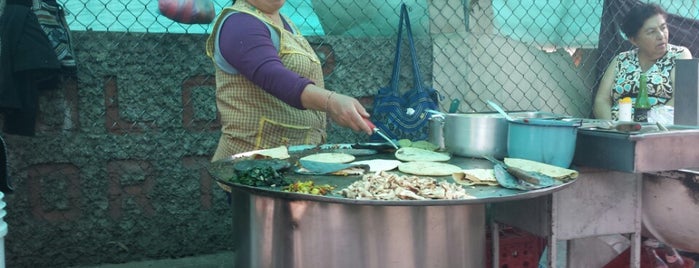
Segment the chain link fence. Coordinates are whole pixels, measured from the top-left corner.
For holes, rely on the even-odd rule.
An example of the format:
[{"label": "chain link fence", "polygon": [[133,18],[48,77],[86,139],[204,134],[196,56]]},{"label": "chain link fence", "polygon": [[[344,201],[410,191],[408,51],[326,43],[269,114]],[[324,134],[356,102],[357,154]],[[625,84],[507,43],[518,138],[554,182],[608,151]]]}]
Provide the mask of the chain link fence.
[{"label": "chain link fence", "polygon": [[[485,100],[496,100],[509,110],[539,110],[580,117],[591,116],[592,99],[600,72],[615,53],[630,48],[630,44],[620,42],[616,24],[635,1],[607,1],[611,13],[604,22],[602,16],[604,3],[600,1],[574,1],[570,0],[540,1],[472,0],[418,1],[404,1],[409,7],[414,32],[419,41],[418,53],[427,58],[420,65],[426,82],[440,91],[446,98],[442,105],[445,111],[451,100],[458,99],[462,102],[459,112],[491,111],[485,104]],[[352,71],[355,79],[372,75],[360,72],[367,66],[382,66],[383,76],[391,70],[393,52],[374,55],[371,47],[364,45],[368,40],[372,47],[394,48],[400,2],[379,0],[343,1],[300,0],[287,2],[282,11],[294,21],[314,44],[325,65],[326,75],[330,89],[352,93],[357,97],[372,96],[379,87],[388,84],[387,80],[373,79],[360,87],[351,89],[344,86],[346,76],[336,74],[346,70]],[[156,1],[94,1],[63,0],[72,31],[101,31],[113,33],[126,33],[142,36],[159,33],[205,35],[210,32],[212,25],[188,25],[177,23],[159,14]],[[698,9],[695,1],[659,1],[667,10],[689,18],[697,16]],[[345,54],[335,53],[326,45],[338,37],[351,38],[349,46],[366,48]],[[412,82],[412,74],[408,68],[402,68],[401,81]],[[676,44],[693,44],[695,35],[682,37]],[[149,45],[159,47],[178,46],[182,44],[165,41]],[[233,1],[214,1],[218,12]],[[118,43],[119,39],[111,39],[102,44],[105,48]],[[103,50],[85,51],[87,57],[94,57]],[[336,140],[351,141],[359,137],[349,135]],[[156,56],[146,56],[149,63],[160,59]],[[611,36],[603,36],[603,31],[616,31]],[[187,57],[180,65],[192,65]],[[409,58],[405,55],[402,63],[409,64]],[[200,57],[202,52],[196,51],[193,56]],[[368,62],[357,58],[372,58]]]},{"label": "chain link fence", "polygon": [[[67,12],[78,64],[77,77],[64,79],[60,89],[42,93],[37,137],[7,137],[11,171],[18,191],[7,197],[10,228],[6,255],[12,267],[61,267],[177,257],[231,250],[231,218],[224,195],[204,170],[219,138],[214,89],[213,65],[205,55],[204,44],[212,25],[184,25],[166,18],[158,13],[157,0],[59,0]],[[453,99],[461,102],[457,112],[491,112],[485,101],[494,100],[509,111],[543,111],[578,117],[589,117],[598,78],[614,54],[630,48],[617,29],[623,14],[637,1],[587,1],[557,0],[553,1],[459,0],[421,1],[407,0],[423,81],[436,89],[445,97],[440,106],[445,112]],[[288,0],[282,11],[297,24],[322,58],[327,88],[359,98],[370,109],[378,88],[388,85],[391,74],[401,2],[386,0]],[[682,34],[680,39],[672,39],[675,30],[696,29],[693,20],[676,19],[670,33],[671,43],[688,46],[696,56],[697,30]],[[686,18],[698,17],[699,11],[695,0],[658,2],[670,12]],[[351,143],[367,139],[364,135],[331,124],[328,130],[330,143]],[[410,89],[413,78],[408,54],[402,56],[401,87]],[[232,2],[219,0],[215,1],[216,12]]]}]

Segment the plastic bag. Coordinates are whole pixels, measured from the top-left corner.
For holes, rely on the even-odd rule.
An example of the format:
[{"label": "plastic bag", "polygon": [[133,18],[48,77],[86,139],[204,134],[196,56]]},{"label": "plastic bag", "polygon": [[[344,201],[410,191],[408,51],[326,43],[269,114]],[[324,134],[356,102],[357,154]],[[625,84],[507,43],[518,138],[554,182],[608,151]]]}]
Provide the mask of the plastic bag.
[{"label": "plastic bag", "polygon": [[662,105],[660,106],[656,106],[652,107],[648,114],[648,123],[654,123],[658,122],[664,125],[674,125],[674,106],[668,106]]},{"label": "plastic bag", "polygon": [[180,23],[189,24],[208,24],[212,22],[216,14],[214,8],[214,4],[212,0],[159,0],[158,5],[160,13],[166,17]]}]

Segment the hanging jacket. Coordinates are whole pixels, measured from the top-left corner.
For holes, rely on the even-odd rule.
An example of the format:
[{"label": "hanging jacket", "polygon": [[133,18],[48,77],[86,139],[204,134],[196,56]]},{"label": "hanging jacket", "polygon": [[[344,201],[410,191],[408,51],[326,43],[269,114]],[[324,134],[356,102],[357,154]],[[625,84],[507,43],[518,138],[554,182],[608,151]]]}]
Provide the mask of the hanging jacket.
[{"label": "hanging jacket", "polygon": [[45,83],[49,81],[57,81],[56,77],[60,74],[60,66],[55,53],[46,35],[39,24],[36,16],[29,7],[16,1],[8,1],[0,20],[0,112],[4,113],[4,120],[3,129],[4,133],[28,136],[34,136],[36,119],[38,108],[38,91],[44,87],[49,88],[55,88],[56,83]]}]

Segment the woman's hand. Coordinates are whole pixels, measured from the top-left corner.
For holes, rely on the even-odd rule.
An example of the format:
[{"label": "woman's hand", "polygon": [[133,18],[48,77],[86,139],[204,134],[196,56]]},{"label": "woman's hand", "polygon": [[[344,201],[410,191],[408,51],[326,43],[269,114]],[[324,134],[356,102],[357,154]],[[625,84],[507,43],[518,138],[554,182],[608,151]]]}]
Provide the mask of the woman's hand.
[{"label": "woman's hand", "polygon": [[331,119],[341,126],[350,128],[356,131],[361,131],[371,135],[374,131],[365,123],[363,118],[367,118],[370,116],[366,110],[357,99],[346,95],[326,90],[310,83],[304,90],[301,96],[303,106],[306,108],[326,112]]},{"label": "woman's hand", "polygon": [[341,126],[348,127],[356,131],[362,131],[370,135],[374,132],[364,121],[363,118],[368,118],[369,116],[364,107],[354,98],[341,94],[332,92],[328,99],[328,105],[326,112],[330,117],[330,118]]}]

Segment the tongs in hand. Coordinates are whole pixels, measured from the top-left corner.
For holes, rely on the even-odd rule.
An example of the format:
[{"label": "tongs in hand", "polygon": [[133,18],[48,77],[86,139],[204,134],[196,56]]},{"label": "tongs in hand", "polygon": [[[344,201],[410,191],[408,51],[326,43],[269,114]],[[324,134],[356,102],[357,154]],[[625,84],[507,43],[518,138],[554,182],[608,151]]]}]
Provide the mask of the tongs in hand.
[{"label": "tongs in hand", "polygon": [[363,118],[366,124],[372,129],[373,133],[375,133],[377,134],[390,143],[390,145],[394,147],[395,149],[399,149],[399,147],[394,143],[392,139],[391,139],[386,135],[378,128],[367,118]]}]

